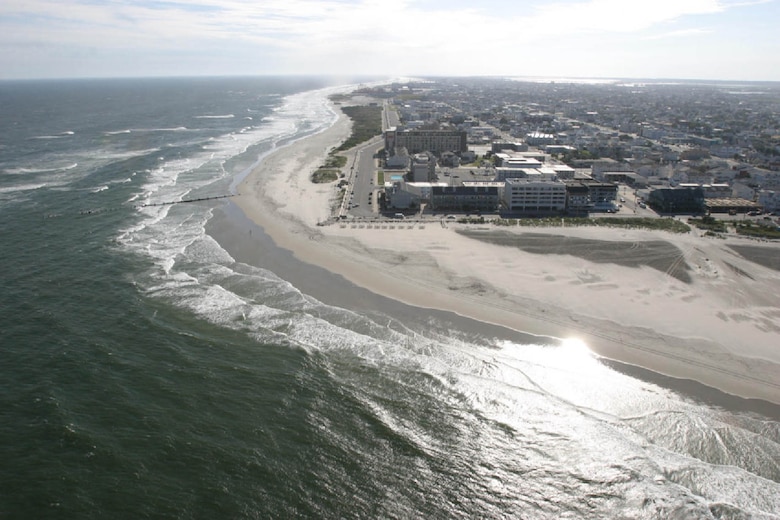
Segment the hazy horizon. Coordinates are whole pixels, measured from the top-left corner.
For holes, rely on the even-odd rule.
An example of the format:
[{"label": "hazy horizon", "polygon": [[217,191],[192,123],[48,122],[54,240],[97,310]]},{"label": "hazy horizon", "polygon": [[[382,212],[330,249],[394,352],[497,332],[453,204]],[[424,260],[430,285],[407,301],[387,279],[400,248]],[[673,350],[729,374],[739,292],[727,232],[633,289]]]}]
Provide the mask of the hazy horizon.
[{"label": "hazy horizon", "polygon": [[304,75],[318,76],[513,77],[663,79],[711,81],[780,81],[780,43],[775,36],[774,22],[780,18],[780,0],[693,0],[627,4],[616,0],[523,1],[488,0],[476,6],[464,1],[422,0],[387,3],[374,0],[272,0],[259,5],[239,0],[119,0],[105,4],[84,0],[62,3],[50,0],[7,1],[0,6],[0,79],[37,79]]},{"label": "hazy horizon", "polygon": [[323,79],[332,84],[342,84],[376,82],[421,81],[443,79],[469,79],[502,80],[535,83],[550,83],[596,85],[609,85],[636,82],[661,85],[690,84],[780,84],[780,80],[754,80],[656,77],[585,77],[563,76],[508,76],[486,75],[419,75],[411,76],[353,75],[330,76],[326,74],[309,74],[303,73],[279,74],[270,73],[266,74],[178,75],[165,76],[161,75],[117,76],[91,76],[0,78],[0,82],[73,81],[114,81],[128,80],[227,79],[299,78]]}]

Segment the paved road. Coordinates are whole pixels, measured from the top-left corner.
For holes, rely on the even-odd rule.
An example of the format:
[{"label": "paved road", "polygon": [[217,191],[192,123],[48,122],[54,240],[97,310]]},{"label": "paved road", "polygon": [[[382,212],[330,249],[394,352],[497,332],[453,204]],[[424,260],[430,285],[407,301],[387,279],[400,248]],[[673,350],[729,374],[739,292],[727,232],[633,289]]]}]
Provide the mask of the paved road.
[{"label": "paved road", "polygon": [[[346,218],[371,218],[379,216],[377,205],[377,193],[381,187],[377,185],[378,160],[373,156],[384,146],[383,135],[376,137],[365,143],[354,148],[348,155],[348,164],[349,168],[347,175],[349,182],[345,206]],[[398,115],[396,111],[387,109],[388,104],[385,100],[382,119],[383,129],[399,125]]]},{"label": "paved road", "polygon": [[376,137],[352,150],[348,155],[348,167],[347,177],[349,184],[345,201],[345,209],[348,217],[372,217],[376,215],[375,208],[377,203],[375,191],[377,187],[376,184],[377,160],[373,157],[383,144],[381,137]]}]

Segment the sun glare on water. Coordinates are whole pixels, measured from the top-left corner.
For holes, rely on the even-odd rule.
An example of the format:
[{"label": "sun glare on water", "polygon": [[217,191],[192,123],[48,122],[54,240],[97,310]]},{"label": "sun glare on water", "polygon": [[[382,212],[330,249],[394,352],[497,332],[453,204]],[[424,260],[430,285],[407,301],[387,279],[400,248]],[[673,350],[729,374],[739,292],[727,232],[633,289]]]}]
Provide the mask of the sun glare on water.
[{"label": "sun glare on water", "polygon": [[592,357],[593,354],[589,347],[585,341],[579,338],[575,337],[570,337],[562,340],[560,345],[573,355],[581,355],[584,357]]}]

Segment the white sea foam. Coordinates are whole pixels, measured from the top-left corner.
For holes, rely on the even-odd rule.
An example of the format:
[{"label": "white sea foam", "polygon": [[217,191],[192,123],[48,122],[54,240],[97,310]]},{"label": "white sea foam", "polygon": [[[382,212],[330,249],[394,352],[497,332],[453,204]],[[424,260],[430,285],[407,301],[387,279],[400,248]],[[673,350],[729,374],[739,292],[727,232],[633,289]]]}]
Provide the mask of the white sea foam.
[{"label": "white sea foam", "polygon": [[65,171],[73,169],[77,167],[79,163],[70,163],[64,166],[57,166],[51,165],[51,166],[35,168],[35,167],[14,168],[3,170],[6,174],[17,175],[47,173]]},{"label": "white sea foam", "polygon": [[[181,205],[149,206],[153,204],[173,202],[183,199],[186,195],[237,173],[225,171],[224,165],[226,161],[244,152],[251,146],[264,141],[274,148],[277,141],[325,129],[336,117],[324,101],[329,91],[319,91],[299,94],[287,97],[276,118],[261,126],[244,128],[239,131],[211,139],[202,153],[179,159],[161,158],[159,167],[147,172],[143,196],[139,199],[148,206],[140,208],[142,221],[122,233],[119,238],[120,243],[153,259],[158,268],[151,276],[165,280],[166,287],[176,286],[179,281],[189,284],[191,280],[177,280],[174,275],[187,264],[188,273],[207,287],[209,279],[220,272],[212,266],[233,262],[218,245],[205,235],[205,225],[211,214],[200,207]],[[229,322],[254,311],[242,307],[240,311],[219,310],[219,316],[230,316]],[[212,300],[202,308],[214,311],[218,307]],[[299,293],[287,291],[299,302],[304,301]],[[190,293],[187,306],[197,308]],[[233,309],[237,300],[229,299],[225,303]],[[306,117],[305,125],[300,122],[304,113]],[[197,275],[190,270],[197,269]]]},{"label": "white sea foam", "polygon": [[194,116],[195,119],[228,119],[233,118],[236,116],[233,114],[227,114],[223,115],[204,115]]},{"label": "white sea foam", "polygon": [[26,184],[10,186],[0,187],[0,193],[10,193],[30,191],[40,189],[49,186],[47,183],[36,183],[32,184]]},{"label": "white sea foam", "polygon": [[52,135],[46,135],[34,136],[30,139],[59,139],[69,137],[76,134],[72,131],[65,131],[60,133]]},{"label": "white sea foam", "polygon": [[135,133],[143,133],[166,132],[176,132],[193,131],[193,129],[189,129],[183,126],[178,127],[149,128],[138,128],[126,129],[114,131],[108,131],[104,132],[104,136],[112,136]]},{"label": "white sea foam", "polygon": [[197,131],[197,129],[190,129],[183,126],[173,127],[151,128],[141,128],[131,130],[134,132],[178,132],[193,131]]},{"label": "white sea foam", "polygon": [[[12,168],[5,170],[7,174],[26,177],[29,181],[19,186],[13,187],[7,191],[25,191],[27,185],[44,186],[61,191],[70,191],[74,183],[87,177],[103,166],[119,160],[145,156],[158,152],[159,148],[154,148],[138,150],[113,150],[105,148],[95,148],[91,149],[75,150],[59,154],[42,154],[32,162],[21,167]],[[102,179],[87,191],[97,192],[106,189],[116,181]]]},{"label": "white sea foam", "polygon": [[161,148],[146,148],[148,149],[132,150],[119,150],[115,151],[101,150],[96,151],[89,157],[95,159],[99,159],[101,163],[108,162],[112,162],[116,160],[125,159],[136,157],[140,157],[158,152]]}]

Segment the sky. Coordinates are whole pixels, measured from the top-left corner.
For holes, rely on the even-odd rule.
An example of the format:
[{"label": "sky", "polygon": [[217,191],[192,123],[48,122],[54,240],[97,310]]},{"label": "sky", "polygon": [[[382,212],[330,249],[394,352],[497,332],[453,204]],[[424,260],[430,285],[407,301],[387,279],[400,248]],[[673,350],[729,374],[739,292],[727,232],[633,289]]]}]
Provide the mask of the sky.
[{"label": "sky", "polygon": [[648,78],[756,81],[780,81],[780,39],[775,31],[780,19],[780,0],[253,0],[1,0],[0,5],[0,79],[100,77],[306,75],[354,76],[491,76],[573,78]]}]

